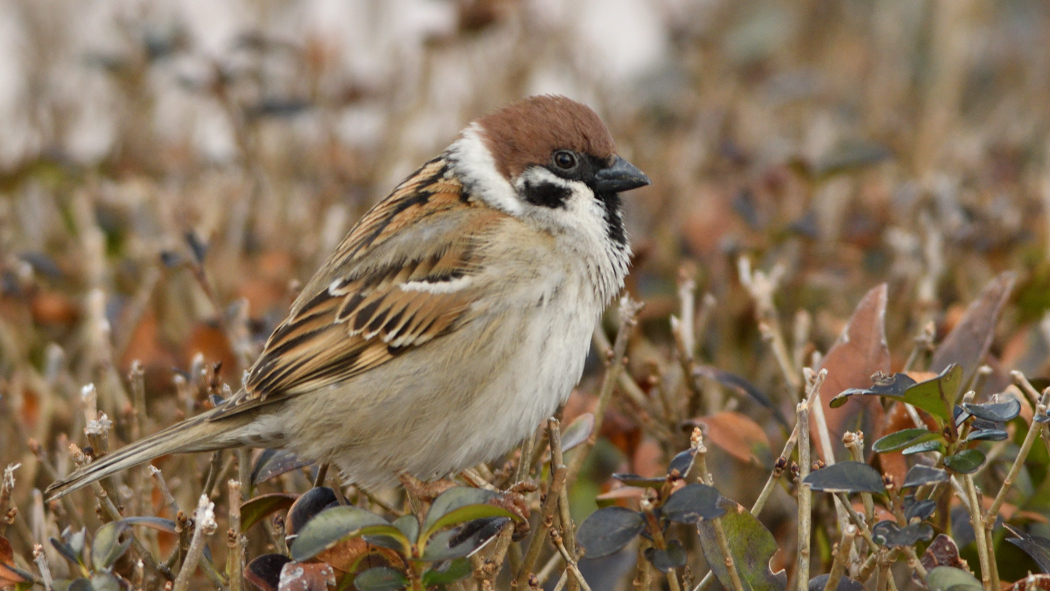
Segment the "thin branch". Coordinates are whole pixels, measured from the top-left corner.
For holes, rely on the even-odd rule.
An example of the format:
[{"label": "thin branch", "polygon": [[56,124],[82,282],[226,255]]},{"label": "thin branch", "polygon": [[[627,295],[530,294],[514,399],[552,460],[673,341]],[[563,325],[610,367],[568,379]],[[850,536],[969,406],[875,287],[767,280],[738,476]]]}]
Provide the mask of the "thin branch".
[{"label": "thin branch", "polygon": [[844,529],[835,554],[824,589],[824,591],[836,591],[839,583],[847,565],[853,544],[854,538],[858,530],[855,525],[850,524]]},{"label": "thin branch", "polygon": [[[543,547],[543,541],[553,522],[553,516],[556,504],[564,487],[567,469],[563,463],[557,465],[552,460],[551,465],[552,473],[551,482],[543,501],[539,529],[533,536],[521,567],[515,578],[514,587],[519,588],[526,583]],[[555,435],[558,431],[558,420],[551,417],[548,421],[548,430],[551,434],[552,441],[561,435]]]},{"label": "thin branch", "polygon": [[572,574],[573,578],[583,591],[592,591],[582,575],[575,561],[563,542],[563,538],[558,530],[551,530],[550,535],[553,543],[566,563],[567,571]]},{"label": "thin branch", "polygon": [[733,591],[744,591],[743,585],[729,546],[723,523],[721,517],[713,519],[713,523],[719,547],[724,556],[724,563],[729,575]]},{"label": "thin branch", "polygon": [[985,591],[998,591],[998,586],[993,587],[992,581],[989,550],[986,536],[982,534],[985,530],[977,490],[971,475],[961,475],[965,484],[965,489],[969,502],[969,510],[976,541],[982,574],[982,581]]},{"label": "thin branch", "polygon": [[214,511],[214,504],[208,499],[207,495],[201,495],[194,518],[195,522],[195,528],[189,548],[173,587],[173,591],[187,591],[190,587],[190,581],[204,553],[205,537],[213,534],[217,528]]},{"label": "thin branch", "polygon": [[809,582],[809,576],[811,541],[812,511],[811,505],[812,497],[811,489],[803,482],[810,470],[809,409],[808,403],[804,401],[797,405],[797,423],[799,427],[799,471],[797,483],[798,507],[797,521],[798,541],[798,548],[796,566],[796,588],[801,588]]},{"label": "thin branch", "polygon": [[229,501],[229,528],[227,534],[227,540],[229,551],[227,556],[226,575],[229,582],[229,591],[241,591],[244,587],[243,582],[244,554],[246,539],[241,532],[241,485],[239,481],[228,480]]},{"label": "thin branch", "polygon": [[41,579],[46,591],[53,591],[54,587],[54,582],[43,547],[39,544],[35,544],[33,549],[34,563],[36,564],[41,575]]},{"label": "thin branch", "polygon": [[[995,498],[985,514],[985,527],[990,530],[1003,503],[1008,492],[1012,487],[1017,475],[1020,471],[1039,431],[1037,423],[1033,420],[1020,449]],[[1042,402],[1036,406],[1036,417],[1046,415],[1047,406]]]}]

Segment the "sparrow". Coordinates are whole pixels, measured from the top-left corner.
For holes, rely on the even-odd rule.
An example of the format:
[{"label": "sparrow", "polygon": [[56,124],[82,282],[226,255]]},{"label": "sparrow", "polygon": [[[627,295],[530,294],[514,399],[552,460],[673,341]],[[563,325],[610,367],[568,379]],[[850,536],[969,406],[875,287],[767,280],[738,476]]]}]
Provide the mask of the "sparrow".
[{"label": "sparrow", "polygon": [[346,481],[371,489],[393,486],[403,473],[428,482],[501,456],[527,437],[565,401],[581,377],[593,330],[607,304],[623,287],[631,253],[619,193],[651,184],[646,174],[618,155],[609,130],[591,108],[562,96],[542,95],[510,104],[473,122],[439,155],[419,168],[362,217],[307,284],[243,378],[243,388],[219,406],[103,456],[51,485],[46,492],[52,500],[117,472],[167,454],[210,451],[241,446],[289,449],[302,458],[337,465]]}]

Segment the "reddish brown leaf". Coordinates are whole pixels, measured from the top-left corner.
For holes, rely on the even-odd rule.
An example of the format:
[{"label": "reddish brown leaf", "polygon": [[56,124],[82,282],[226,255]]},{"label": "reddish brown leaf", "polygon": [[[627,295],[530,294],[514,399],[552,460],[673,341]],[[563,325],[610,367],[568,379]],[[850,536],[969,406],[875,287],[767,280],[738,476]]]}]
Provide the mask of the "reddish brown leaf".
[{"label": "reddish brown leaf", "polygon": [[32,298],[30,307],[34,321],[40,324],[70,326],[78,321],[81,313],[80,308],[74,299],[55,292],[45,291],[40,291]]},{"label": "reddish brown leaf", "polygon": [[8,540],[4,537],[0,535],[0,587],[22,583],[30,582],[32,580],[27,578],[13,566],[13,550]]},{"label": "reddish brown leaf", "polygon": [[322,563],[303,563],[289,562],[282,567],[278,591],[325,591],[336,584],[334,570],[330,565]]},{"label": "reddish brown leaf", "polygon": [[614,505],[632,509],[637,509],[639,500],[644,496],[646,489],[640,487],[626,486],[612,489],[599,495],[595,499],[599,507],[602,507]]},{"label": "reddish brown leaf", "polygon": [[184,352],[184,359],[192,359],[195,354],[201,353],[209,364],[218,362],[222,363],[222,367],[231,369],[237,367],[238,361],[230,346],[227,337],[220,327],[214,324],[206,323],[199,323],[194,329],[187,342]]},{"label": "reddish brown leaf", "polygon": [[1010,271],[1001,274],[988,284],[947,336],[934,352],[929,369],[937,374],[955,362],[964,368],[964,384],[969,383],[979,365],[984,359],[992,343],[995,328],[999,315],[1011,292],[1017,276]]},{"label": "reddish brown leaf", "polygon": [[1050,574],[1032,574],[1027,577],[1018,580],[1011,585],[1002,587],[1006,591],[1050,591]]},{"label": "reddish brown leaf", "polygon": [[[881,425],[883,412],[877,397],[859,397],[850,403],[833,410],[829,404],[832,398],[847,389],[871,387],[871,376],[877,372],[890,373],[890,356],[886,340],[884,323],[887,298],[887,284],[881,284],[868,292],[857,306],[841,336],[824,358],[820,368],[827,369],[828,375],[820,390],[822,405],[833,447],[839,442],[846,431],[860,428],[866,433],[874,434],[872,441],[878,438],[877,426]],[[811,433],[819,454],[824,458],[815,416],[811,416]],[[857,426],[859,419],[865,423]]]},{"label": "reddish brown leaf", "polygon": [[763,465],[770,457],[770,443],[764,429],[747,416],[737,412],[726,411],[695,419],[697,423],[704,425],[705,439],[711,444],[725,451],[741,461]]},{"label": "reddish brown leaf", "polygon": [[[880,425],[878,431],[880,437],[906,429],[917,427],[903,404],[895,401],[891,404]],[[898,484],[903,483],[909,467],[908,463],[900,450],[878,454],[877,457],[881,471],[893,477]],[[924,421],[927,428],[934,431],[938,428],[936,422],[924,411],[919,410],[919,415]],[[924,381],[937,375],[929,372],[908,372],[908,375],[917,381]],[[874,443],[875,439],[866,443]]]},{"label": "reddish brown leaf", "polygon": [[957,545],[950,537],[944,534],[939,534],[932,542],[921,558],[921,563],[928,571],[938,566],[947,566],[955,568],[960,568],[970,573],[968,565],[965,561],[960,559]]},{"label": "reddish brown leaf", "polygon": [[[1015,517],[1022,518],[1026,520],[1041,523],[1048,523],[1047,517],[1040,513],[1034,511],[1022,510],[1015,505],[1008,502],[1002,502],[998,515],[1007,521],[1012,521]],[[990,508],[993,501],[991,497],[981,496],[981,506],[986,510]]]},{"label": "reddish brown leaf", "polygon": [[358,537],[346,540],[318,554],[316,558],[319,562],[329,565],[339,572],[343,573],[391,564],[399,564],[400,560],[397,553],[393,550],[387,548],[366,543],[363,538]]}]

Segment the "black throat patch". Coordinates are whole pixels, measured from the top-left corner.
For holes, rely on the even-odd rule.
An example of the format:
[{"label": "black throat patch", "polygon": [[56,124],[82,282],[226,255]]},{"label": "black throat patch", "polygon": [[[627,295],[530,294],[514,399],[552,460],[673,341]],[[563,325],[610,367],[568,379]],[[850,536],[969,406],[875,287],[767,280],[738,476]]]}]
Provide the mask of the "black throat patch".
[{"label": "black throat patch", "polygon": [[622,201],[618,193],[599,193],[595,196],[602,202],[607,235],[614,243],[622,247],[627,243],[626,231],[622,214]]}]

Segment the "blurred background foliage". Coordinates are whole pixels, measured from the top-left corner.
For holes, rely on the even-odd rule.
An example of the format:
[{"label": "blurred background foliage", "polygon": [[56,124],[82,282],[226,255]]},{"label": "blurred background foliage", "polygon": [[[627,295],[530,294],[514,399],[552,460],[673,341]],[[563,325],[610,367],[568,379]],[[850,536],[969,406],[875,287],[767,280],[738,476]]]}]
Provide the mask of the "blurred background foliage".
[{"label": "blurred background foliage", "polygon": [[[605,0],[136,1],[2,0],[0,15],[0,463],[21,463],[11,498],[21,512],[8,534],[19,554],[59,532],[34,492],[52,480],[41,457],[63,472],[70,466],[65,439],[81,440],[80,387],[91,382],[123,441],[132,398],[125,377],[134,359],[144,364],[148,428],[164,425],[209,402],[193,391],[194,372],[222,362],[221,379],[233,387],[296,293],[355,220],[408,173],[447,144],[465,123],[493,108],[532,93],[561,93],[588,103],[604,117],[625,156],[649,174],[654,184],[627,197],[628,221],[636,255],[627,290],[645,305],[629,348],[629,372],[646,393],[684,388],[667,317],[679,311],[678,284],[689,277],[710,304],[696,349],[704,365],[741,376],[790,417],[792,389],[762,337],[758,307],[740,277],[740,260],[779,278],[774,310],[799,368],[835,342],[864,293],[887,282],[885,325],[892,369],[900,370],[928,322],[939,342],[985,285],[1005,270],[1017,273],[987,358],[994,384],[1008,384],[1008,369],[1045,377],[1050,339],[1050,135],[1050,6],[1041,1]],[[725,452],[714,446],[713,466],[721,493],[747,503],[784,437],[771,411],[747,399],[728,396],[710,379],[708,410],[738,410],[754,419],[746,424],[721,423]],[[586,517],[614,471],[662,475],[669,455],[624,404],[613,403],[597,449],[572,495],[575,515]],[[180,506],[196,506],[195,468],[207,465],[202,457],[162,461]],[[598,358],[566,410],[567,420],[591,407],[601,374]],[[731,434],[747,449],[764,440],[754,458],[731,446]],[[1046,490],[1030,509],[1045,515],[1050,498]],[[160,498],[127,501],[143,514]],[[783,536],[772,513],[764,517],[777,539]]]}]

